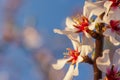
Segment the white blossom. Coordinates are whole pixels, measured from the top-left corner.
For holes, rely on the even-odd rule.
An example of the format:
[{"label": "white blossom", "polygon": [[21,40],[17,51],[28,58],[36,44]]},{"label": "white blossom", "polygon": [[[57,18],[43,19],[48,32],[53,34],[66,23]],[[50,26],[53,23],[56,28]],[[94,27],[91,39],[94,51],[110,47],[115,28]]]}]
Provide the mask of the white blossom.
[{"label": "white blossom", "polygon": [[[119,72],[118,71],[119,68],[117,67],[120,67],[120,48],[118,49],[116,49],[116,51],[114,53],[112,60],[111,59],[109,56],[110,56],[109,51],[111,50],[107,49],[103,51],[103,56],[102,57],[98,57],[96,61],[97,65],[97,66],[102,72],[106,73],[108,78],[112,77],[111,76],[111,71],[116,73],[112,74],[113,75],[115,75]],[[113,79],[116,79],[116,77],[114,76]],[[112,68],[113,68],[113,69],[112,70]],[[119,79],[120,79],[120,78],[119,77]],[[117,68],[118,68],[118,69],[117,69]]]}]

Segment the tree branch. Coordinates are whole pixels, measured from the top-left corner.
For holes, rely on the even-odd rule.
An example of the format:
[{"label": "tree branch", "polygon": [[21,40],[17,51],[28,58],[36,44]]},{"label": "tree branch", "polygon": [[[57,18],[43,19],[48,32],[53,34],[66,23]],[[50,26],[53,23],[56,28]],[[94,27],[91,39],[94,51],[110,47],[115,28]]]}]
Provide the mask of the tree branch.
[{"label": "tree branch", "polygon": [[101,56],[102,56],[103,48],[103,46],[104,42],[103,44],[104,40],[102,28],[104,27],[104,24],[102,23],[98,25],[98,27],[97,31],[99,34],[99,39],[96,39],[95,42],[95,56],[93,60],[94,61],[93,64],[94,76],[94,80],[98,80],[102,78],[102,72],[97,68],[96,59]]},{"label": "tree branch", "polygon": [[86,30],[88,34],[89,34],[95,39],[100,39],[99,35],[100,34],[95,31],[87,29],[88,30]]},{"label": "tree branch", "polygon": [[83,62],[87,63],[92,65],[93,64],[93,60],[88,56],[83,56]]}]

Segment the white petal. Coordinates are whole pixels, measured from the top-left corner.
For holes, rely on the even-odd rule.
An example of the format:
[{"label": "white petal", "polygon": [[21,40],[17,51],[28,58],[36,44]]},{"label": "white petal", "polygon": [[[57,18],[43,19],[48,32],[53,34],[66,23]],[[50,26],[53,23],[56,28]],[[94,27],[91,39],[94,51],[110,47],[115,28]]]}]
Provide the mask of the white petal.
[{"label": "white petal", "polygon": [[81,52],[80,51],[81,56],[85,56],[89,54],[88,53],[92,52],[92,48],[88,45],[82,45]]},{"label": "white petal", "polygon": [[90,14],[92,10],[98,7],[101,7],[104,1],[99,1],[92,3],[94,2],[90,2],[86,1],[85,2],[83,10],[83,15],[87,17],[89,17]]},{"label": "white petal", "polygon": [[74,76],[78,76],[79,75],[79,71],[78,67],[79,65],[79,61],[78,63],[77,61],[76,66],[73,73]]},{"label": "white petal", "polygon": [[[86,0],[84,6],[83,11],[83,15],[87,17],[88,17],[90,13],[88,13],[92,11],[91,10],[95,7],[97,6],[92,3],[87,1]],[[91,7],[90,8],[90,6],[91,6]]]},{"label": "white petal", "polygon": [[82,43],[83,45],[87,45],[91,47],[92,49],[94,46],[94,42],[91,36],[85,31],[84,30],[84,34],[82,36]]},{"label": "white petal", "polygon": [[96,60],[97,67],[101,70],[101,71],[106,73],[106,70],[110,65],[109,53],[109,49],[107,49],[103,51],[103,56],[102,57],[98,57]]},{"label": "white petal", "polygon": [[90,20],[93,15],[100,16],[104,11],[105,13],[105,9],[103,8],[98,7],[94,9],[93,9],[90,14],[88,19]]},{"label": "white petal", "polygon": [[78,70],[79,63],[83,61],[83,58],[80,56],[78,56],[78,61],[77,59],[76,67],[75,67],[73,75],[76,76],[80,75],[79,74],[79,68]]},{"label": "white petal", "polygon": [[[85,30],[83,36],[85,38],[91,38],[91,37]],[[85,35],[84,36],[84,34],[85,34]]]},{"label": "white petal", "polygon": [[120,15],[119,17],[120,9],[118,8],[114,9],[110,9],[110,10],[107,15],[106,13],[105,16],[103,18],[104,22],[108,24],[109,24],[110,20],[120,20]]},{"label": "white petal", "polygon": [[66,63],[69,59],[60,59],[59,61],[58,59],[56,64],[52,64],[53,68],[57,70],[62,69]]},{"label": "white petal", "polygon": [[75,50],[77,50],[80,46],[80,41],[79,34],[77,33],[75,33],[71,31],[64,30],[54,29],[54,32],[60,34],[65,34],[71,41]]},{"label": "white petal", "polygon": [[74,65],[70,65],[69,69],[65,76],[63,80],[72,80],[73,76],[74,69]]},{"label": "white petal", "polygon": [[69,29],[73,29],[76,28],[72,25],[76,25],[75,24],[70,17],[67,17],[66,20],[66,25]]},{"label": "white petal", "polygon": [[[75,50],[76,50],[80,48],[81,46],[79,35],[80,34],[74,33],[72,35],[68,35],[68,37],[71,41]],[[78,50],[78,51],[79,51],[80,50]]]},{"label": "white petal", "polygon": [[120,48],[116,50],[113,58],[113,64],[117,65],[115,66],[120,66]]},{"label": "white petal", "polygon": [[115,39],[114,36],[110,36],[110,40],[113,44],[117,46],[120,45],[120,42]]},{"label": "white petal", "polygon": [[105,15],[103,18],[104,23],[109,24],[109,23],[111,19],[110,18],[110,15],[109,17]]},{"label": "white petal", "polygon": [[[88,53],[92,52],[92,49],[94,47],[94,43],[90,35],[87,32],[84,32],[85,33],[85,35],[84,34],[82,35],[82,47],[81,47],[81,54],[82,56],[88,55]],[[85,36],[85,35],[87,35]]]},{"label": "white petal", "polygon": [[108,9],[106,10],[109,10],[113,2],[111,1],[107,1],[104,3],[104,7]]},{"label": "white petal", "polygon": [[95,25],[98,23],[104,23],[104,21],[99,18],[101,17],[97,17],[94,22],[93,22],[87,27],[91,30],[94,30],[95,29]]},{"label": "white petal", "polygon": [[113,16],[114,18],[112,19],[116,20],[120,20],[120,8],[116,8],[118,9],[113,9],[114,14],[113,12],[114,15]]},{"label": "white petal", "polygon": [[106,9],[105,15],[107,15],[113,2],[111,1],[106,1],[104,4],[104,6]]},{"label": "white petal", "polygon": [[109,49],[110,50],[109,54],[110,60],[110,62],[113,63],[113,57],[115,53],[115,50],[119,48],[119,46],[114,46],[109,40],[109,38],[105,37],[104,40],[104,49]]},{"label": "white petal", "polygon": [[83,61],[83,57],[80,55],[79,54],[77,62],[79,63]]},{"label": "white petal", "polygon": [[53,33],[64,34],[71,34],[73,32],[69,31],[57,29],[52,30],[55,32]]},{"label": "white petal", "polygon": [[94,30],[95,28],[95,24],[97,23],[94,22],[90,24],[88,28],[91,30]]},{"label": "white petal", "polygon": [[113,32],[109,29],[107,29],[103,34],[108,37],[109,37],[110,41],[111,42],[116,46],[120,45],[120,42],[119,41],[115,39],[116,35],[117,35],[116,32]]},{"label": "white petal", "polygon": [[112,33],[111,30],[111,29],[107,29],[103,34],[103,35],[108,36],[110,35],[108,34]]}]

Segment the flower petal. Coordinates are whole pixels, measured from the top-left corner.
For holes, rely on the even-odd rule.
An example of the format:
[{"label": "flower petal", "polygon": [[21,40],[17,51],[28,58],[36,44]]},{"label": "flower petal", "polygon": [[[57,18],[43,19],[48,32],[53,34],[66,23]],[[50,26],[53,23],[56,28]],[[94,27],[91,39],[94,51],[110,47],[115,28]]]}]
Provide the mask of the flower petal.
[{"label": "flower petal", "polygon": [[120,66],[120,48],[116,50],[114,54],[113,60],[113,64],[117,65],[115,66]]},{"label": "flower petal", "polygon": [[106,13],[105,16],[103,18],[104,22],[108,24],[110,24],[108,23],[112,20],[120,20],[120,15],[119,17],[120,9],[118,8],[114,9],[110,9],[110,10],[107,15]]},{"label": "flower petal", "polygon": [[113,57],[115,53],[115,50],[119,48],[119,46],[114,46],[109,40],[109,38],[105,37],[104,40],[104,49],[109,49],[110,51],[109,52],[110,62],[113,63]]},{"label": "flower petal", "polygon": [[74,49],[79,51],[81,46],[79,35],[80,34],[74,33],[72,35],[68,35],[68,37],[71,41],[74,48]]},{"label": "flower petal", "polygon": [[96,60],[97,67],[101,70],[101,71],[106,73],[107,67],[111,66],[110,65],[109,53],[109,49],[107,49],[103,51],[103,56],[102,57],[98,57]]},{"label": "flower petal", "polygon": [[79,75],[79,71],[78,67],[79,65],[79,61],[78,63],[77,61],[76,66],[73,73],[74,76],[78,76]]},{"label": "flower petal", "polygon": [[[84,31],[84,34],[82,36],[81,54],[82,56],[88,55],[88,53],[92,52],[92,49],[94,47],[94,43],[90,35],[87,32]],[[85,35],[84,35],[85,34]]]},{"label": "flower petal", "polygon": [[105,9],[106,7],[106,11],[105,15],[107,15],[113,2],[111,1],[106,1],[104,4]]},{"label": "flower petal", "polygon": [[82,43],[83,45],[87,45],[91,47],[92,49],[94,46],[94,42],[91,36],[85,31],[84,30],[84,34],[82,36]]},{"label": "flower petal", "polygon": [[[83,38],[93,38],[85,31],[84,31]],[[84,34],[85,34],[85,35],[84,36]]]},{"label": "flower petal", "polygon": [[99,16],[106,11],[104,10],[106,9],[98,7],[94,9],[93,9],[90,14],[88,19],[90,20],[93,15]]},{"label": "flower petal", "polygon": [[92,52],[92,48],[88,45],[82,45],[81,54],[79,55],[84,56],[88,55],[88,53]]},{"label": "flower petal", "polygon": [[90,2],[86,1],[85,2],[83,10],[83,15],[87,17],[89,17],[90,14],[93,9],[98,8],[102,6],[104,1],[99,1],[92,3],[94,2]]},{"label": "flower petal", "polygon": [[114,10],[113,8],[113,11],[115,15],[113,16],[114,20],[120,20],[120,8],[118,8]]},{"label": "flower petal", "polygon": [[57,70],[62,69],[66,63],[69,59],[61,59],[56,61],[58,62],[56,64],[52,64],[52,67]]},{"label": "flower petal", "polygon": [[95,25],[98,23],[104,23],[103,20],[100,19],[100,17],[97,17],[94,22],[93,22],[87,27],[91,30],[94,30],[95,29]]},{"label": "flower petal", "polygon": [[66,34],[71,34],[73,32],[71,31],[62,30],[58,29],[54,29],[54,31],[53,29],[54,33],[63,34],[68,35]]},{"label": "flower petal", "polygon": [[91,30],[94,30],[95,28],[95,24],[97,23],[93,22],[87,27]]},{"label": "flower petal", "polygon": [[109,29],[107,29],[103,34],[108,37],[109,37],[111,43],[112,43],[116,46],[120,45],[120,41],[119,41],[116,39],[114,38],[117,36],[116,32],[113,32]]},{"label": "flower petal", "polygon": [[80,46],[80,41],[79,34],[75,33],[71,31],[64,30],[54,29],[54,32],[60,34],[65,34],[71,41],[75,50],[77,50]]},{"label": "flower petal", "polygon": [[74,69],[74,65],[70,65],[69,69],[65,76],[63,80],[72,80],[73,76]]},{"label": "flower petal", "polygon": [[74,30],[76,28],[72,25],[76,25],[75,24],[71,18],[69,17],[67,17],[66,20],[66,25],[67,29],[71,29]]},{"label": "flower petal", "polygon": [[117,46],[120,45],[120,42],[115,39],[114,37],[110,36],[110,40],[113,44]]},{"label": "flower petal", "polygon": [[80,63],[83,61],[83,57],[80,55],[79,54],[77,62]]},{"label": "flower petal", "polygon": [[78,57],[78,58],[75,69],[74,70],[74,74],[72,75],[77,76],[79,75],[79,68],[78,70],[79,63],[83,61],[83,57],[79,56]]}]

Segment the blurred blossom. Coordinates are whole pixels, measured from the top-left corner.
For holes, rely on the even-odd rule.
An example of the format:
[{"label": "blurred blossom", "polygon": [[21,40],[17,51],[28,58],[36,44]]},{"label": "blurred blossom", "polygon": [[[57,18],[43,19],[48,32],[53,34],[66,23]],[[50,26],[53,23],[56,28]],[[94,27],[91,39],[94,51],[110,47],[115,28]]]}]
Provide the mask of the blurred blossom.
[{"label": "blurred blossom", "polygon": [[17,39],[18,35],[19,34],[17,30],[12,23],[7,23],[4,25],[3,32],[3,40],[7,41],[8,42],[15,41]]},{"label": "blurred blossom", "polygon": [[16,30],[16,26],[15,19],[17,14],[16,14],[21,6],[21,4],[22,0],[5,0],[5,2],[3,6],[3,14],[4,12],[3,17],[3,27],[2,32],[3,30],[2,35],[3,33],[2,37],[3,35],[3,40],[5,40],[6,42],[17,41],[15,40],[19,37],[18,34],[19,34],[17,28]]},{"label": "blurred blossom", "polygon": [[9,80],[9,73],[6,71],[0,71],[0,80]]},{"label": "blurred blossom", "polygon": [[22,2],[24,0],[4,0],[6,1],[4,7],[5,11],[8,12],[10,12],[6,14],[10,14],[11,11],[13,13],[14,12],[15,13],[18,9],[19,11],[20,6],[21,8]]},{"label": "blurred blossom", "polygon": [[42,44],[41,37],[35,28],[31,27],[27,27],[24,29],[23,36],[23,41],[26,47],[31,48],[37,48],[41,46]]},{"label": "blurred blossom", "polygon": [[[68,43],[67,44],[68,40],[65,38],[62,39],[58,37],[52,37],[54,36],[50,33],[48,33],[52,27],[47,27],[53,25],[55,26],[59,23],[55,23],[60,20],[58,20],[59,16],[55,16],[53,13],[53,11],[60,13],[62,9],[58,11],[55,11],[61,6],[59,5],[52,5],[54,4],[50,2],[50,4],[49,5],[48,2],[49,1],[42,0],[46,2],[41,6],[38,5],[41,0],[1,0],[0,1],[1,4],[0,9],[2,12],[0,12],[1,17],[2,17],[0,22],[2,22],[1,29],[1,34],[2,38],[0,41],[0,80],[62,80],[65,75],[65,71],[64,69],[57,71],[52,68],[51,64],[55,61],[56,61],[54,57],[52,55],[53,53],[47,49],[45,48],[43,49],[43,35],[42,35],[38,32],[37,28],[43,30],[43,33],[45,29],[45,34],[44,36],[48,36],[46,39],[47,41],[45,46],[48,47],[52,48],[56,51],[60,51],[64,48],[62,47],[66,47]],[[24,23],[24,19],[30,15],[35,16],[33,15],[37,16],[38,22],[40,21],[40,25],[46,27],[40,27],[35,28],[33,24],[34,24],[34,21],[31,21],[33,19],[28,19],[30,20],[25,28],[22,28]],[[40,7],[46,12],[40,10],[40,14],[39,12],[38,8]],[[28,3],[24,5],[23,6],[23,1],[28,1]],[[52,1],[54,2],[58,4],[60,2]],[[16,46],[16,42],[20,42],[18,46],[18,43]],[[30,53],[36,53],[34,54],[28,54]],[[61,7],[64,7],[64,4],[62,3],[63,6]],[[65,2],[65,7],[66,5],[66,0]],[[60,17],[62,19],[63,19],[61,15]],[[53,22],[55,24],[52,24],[52,20]],[[50,45],[53,44],[54,44],[54,46]],[[36,2],[38,3],[36,6]],[[52,8],[55,7],[56,9]],[[45,9],[48,8],[49,10]],[[47,4],[47,8],[46,5],[47,3],[48,5]],[[45,22],[45,26],[44,23],[44,21]],[[34,1],[35,1],[35,5],[34,2]],[[50,15],[47,14],[49,13]],[[40,15],[38,16],[39,13]],[[44,14],[45,16],[42,15]],[[45,8],[44,6],[45,4]],[[29,12],[30,10],[30,14]],[[36,12],[37,10],[37,14]],[[42,18],[42,22],[41,20]]]},{"label": "blurred blossom", "polygon": [[[64,70],[61,70],[57,71],[53,69],[51,65],[53,62],[54,61],[55,61],[54,57],[50,54],[52,53],[47,49],[42,49],[42,50],[38,52],[35,56],[35,58],[39,65],[41,70],[44,75],[44,80],[62,80],[65,74]],[[56,74],[57,74],[57,75],[56,76]]]},{"label": "blurred blossom", "polygon": [[109,54],[110,50],[108,49],[104,50],[103,52],[103,56],[102,57],[98,57],[96,61],[97,65],[97,66],[99,69],[100,70],[105,73],[106,73],[107,80],[120,80],[120,75],[119,77],[120,70],[119,69],[120,63],[120,59],[119,61],[120,57],[120,48],[119,48],[115,50],[112,60],[109,56]]}]

